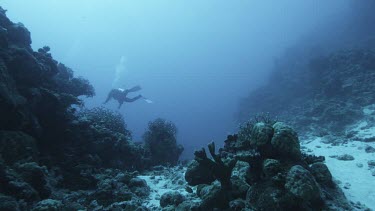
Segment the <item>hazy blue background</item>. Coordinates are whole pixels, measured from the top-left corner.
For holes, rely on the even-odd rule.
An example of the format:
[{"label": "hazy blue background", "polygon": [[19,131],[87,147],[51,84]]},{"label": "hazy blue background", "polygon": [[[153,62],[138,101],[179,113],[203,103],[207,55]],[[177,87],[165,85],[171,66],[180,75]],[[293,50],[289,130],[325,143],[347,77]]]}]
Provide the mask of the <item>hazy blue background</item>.
[{"label": "hazy blue background", "polygon": [[[0,5],[8,10],[8,17],[15,22],[22,22],[31,32],[34,50],[48,44],[54,58],[72,68],[76,74],[88,78],[95,87],[97,95],[86,103],[87,107],[100,106],[110,89],[124,84],[128,87],[139,84],[143,87],[141,94],[153,100],[155,104],[148,104],[142,101],[124,105],[120,112],[124,115],[129,128],[133,132],[135,140],[139,142],[149,120],[160,117],[173,121],[179,129],[178,140],[188,148],[204,145],[211,140],[222,143],[228,133],[236,132],[237,125],[235,115],[239,99],[265,80],[274,61],[285,49],[299,41],[304,36],[312,32],[322,34],[328,32],[315,30],[323,24],[340,20],[344,21],[350,0],[320,1],[315,0],[261,1],[233,1],[209,0],[181,1],[151,0],[147,1],[103,0],[1,0]],[[111,102],[107,107],[117,110],[117,102]],[[116,79],[116,69],[120,71]]]}]

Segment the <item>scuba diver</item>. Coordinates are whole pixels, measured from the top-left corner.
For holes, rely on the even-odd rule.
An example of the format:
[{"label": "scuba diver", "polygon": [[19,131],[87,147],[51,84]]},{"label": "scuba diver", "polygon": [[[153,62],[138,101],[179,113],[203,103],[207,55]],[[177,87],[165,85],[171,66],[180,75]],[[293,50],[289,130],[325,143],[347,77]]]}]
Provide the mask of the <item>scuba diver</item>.
[{"label": "scuba diver", "polygon": [[133,98],[129,98],[127,97],[128,93],[133,92],[135,92],[141,90],[141,87],[139,86],[135,86],[135,87],[128,89],[120,89],[122,88],[113,89],[110,91],[105,102],[102,104],[106,104],[109,100],[113,99],[112,98],[118,101],[119,103],[118,109],[120,109],[123,103],[126,102],[133,102],[139,99],[144,99],[146,102],[151,103],[153,102],[146,98],[141,95],[139,95]]}]

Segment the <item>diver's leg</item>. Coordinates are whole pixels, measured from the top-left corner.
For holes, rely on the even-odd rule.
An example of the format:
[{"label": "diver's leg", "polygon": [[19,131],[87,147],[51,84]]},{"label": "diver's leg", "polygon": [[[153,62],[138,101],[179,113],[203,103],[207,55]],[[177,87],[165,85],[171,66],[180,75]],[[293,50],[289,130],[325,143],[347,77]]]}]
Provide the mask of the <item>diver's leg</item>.
[{"label": "diver's leg", "polygon": [[125,101],[126,102],[133,102],[137,100],[142,98],[144,96],[141,95],[139,95],[133,98],[127,98],[126,96]]},{"label": "diver's leg", "polygon": [[115,91],[111,90],[108,95],[107,98],[103,104],[106,104],[113,96],[113,92]]},{"label": "diver's leg", "polygon": [[118,109],[120,109],[124,102],[125,101],[119,101],[119,104]]}]

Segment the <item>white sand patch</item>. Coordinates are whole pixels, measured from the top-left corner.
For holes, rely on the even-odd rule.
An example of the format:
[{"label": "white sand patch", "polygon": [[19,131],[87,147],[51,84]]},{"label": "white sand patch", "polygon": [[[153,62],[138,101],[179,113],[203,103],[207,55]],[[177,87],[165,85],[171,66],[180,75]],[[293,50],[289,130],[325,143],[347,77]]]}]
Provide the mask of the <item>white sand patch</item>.
[{"label": "white sand patch", "polygon": [[371,105],[365,106],[362,111],[363,111],[364,114],[368,116],[374,115],[375,113],[375,104],[373,104]]},{"label": "white sand patch", "polygon": [[365,120],[361,120],[363,121],[360,121],[354,125],[352,126],[351,131],[353,131],[357,134],[355,136],[360,139],[363,139],[375,137],[375,126],[370,126],[368,122]]},{"label": "white sand patch", "polygon": [[[177,170],[171,167],[169,174],[159,175],[158,176],[154,175],[141,175],[137,178],[144,179],[147,183],[150,188],[151,192],[147,200],[144,201],[143,205],[152,210],[161,210],[160,203],[160,199],[163,194],[170,191],[176,191],[185,196],[188,201],[196,202],[200,201],[194,194],[187,192],[185,188],[187,184],[185,180],[180,180],[180,182],[175,181],[178,176],[184,178],[184,174],[187,168],[180,169],[182,170]],[[194,192],[196,191],[195,188],[193,188]]]},{"label": "white sand patch", "polygon": [[166,180],[164,176],[155,176],[154,175],[154,179],[150,179],[153,178],[152,176],[138,176],[139,178],[144,179],[147,183],[151,190],[150,194],[149,199],[145,201],[144,205],[147,207],[154,208],[160,207],[160,197],[165,193],[171,190],[169,189],[167,189],[166,186],[168,180]]},{"label": "white sand patch", "polygon": [[375,112],[375,104],[374,104],[372,105],[371,105],[364,107],[362,111],[365,116],[365,118],[349,127],[349,130],[354,132],[356,137],[362,139],[370,138],[375,137],[375,126],[374,122]]},{"label": "white sand patch", "polygon": [[[326,163],[332,174],[335,179],[341,181],[340,185],[348,199],[354,202],[358,201],[370,208],[375,210],[375,178],[368,167],[367,161],[371,160],[375,160],[375,153],[366,153],[364,149],[366,145],[375,147],[375,143],[352,142],[339,146],[332,146],[327,144],[321,143],[321,138],[313,138],[313,140],[304,145],[307,148],[313,150],[313,153],[318,156],[322,155],[326,157]],[[347,154],[352,155],[355,159],[351,161],[344,161],[328,157],[334,155],[342,155]],[[359,163],[363,165],[363,167],[358,167]],[[349,186],[349,189],[345,189],[344,186]]]}]

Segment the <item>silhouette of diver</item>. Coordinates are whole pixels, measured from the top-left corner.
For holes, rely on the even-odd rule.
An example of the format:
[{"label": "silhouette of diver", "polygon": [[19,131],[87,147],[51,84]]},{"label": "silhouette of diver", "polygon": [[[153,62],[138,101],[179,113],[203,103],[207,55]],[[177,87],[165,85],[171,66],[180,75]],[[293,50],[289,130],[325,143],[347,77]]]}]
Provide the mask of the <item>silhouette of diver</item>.
[{"label": "silhouette of diver", "polygon": [[118,101],[119,103],[118,109],[120,109],[123,103],[126,102],[133,102],[139,99],[144,98],[142,95],[139,95],[133,98],[129,98],[127,97],[128,93],[133,92],[135,92],[141,90],[141,88],[140,86],[136,86],[130,89],[120,89],[122,88],[113,89],[110,91],[105,102],[102,104],[106,104],[109,100],[113,99],[112,98]]}]

